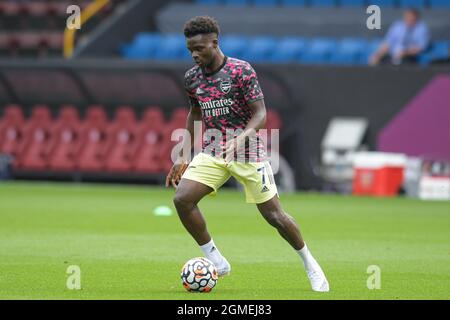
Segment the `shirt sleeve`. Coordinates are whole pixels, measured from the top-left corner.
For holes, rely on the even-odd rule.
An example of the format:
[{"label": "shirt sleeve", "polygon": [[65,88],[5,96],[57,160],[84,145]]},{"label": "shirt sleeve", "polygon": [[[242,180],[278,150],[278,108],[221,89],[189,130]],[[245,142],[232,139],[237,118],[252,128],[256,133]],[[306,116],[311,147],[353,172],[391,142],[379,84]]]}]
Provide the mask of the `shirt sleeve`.
[{"label": "shirt sleeve", "polygon": [[416,45],[417,45],[419,49],[424,50],[426,49],[429,43],[430,39],[430,35],[429,30],[426,24],[424,23],[422,23],[418,28],[417,32],[417,36]]},{"label": "shirt sleeve", "polygon": [[389,46],[390,48],[394,47],[399,36],[401,25],[399,22],[395,22],[394,24],[390,26],[386,35],[383,42]]},{"label": "shirt sleeve", "polygon": [[242,84],[243,88],[244,98],[247,103],[251,103],[264,98],[262,91],[257,78],[257,74],[250,64],[246,64],[243,68],[242,73]]},{"label": "shirt sleeve", "polygon": [[195,95],[195,88],[192,87],[192,83],[189,71],[185,74],[184,83],[184,85],[185,91],[188,97],[189,104],[191,108],[199,108],[200,106],[197,98]]},{"label": "shirt sleeve", "polygon": [[197,99],[193,97],[188,94],[189,106],[192,108],[199,108],[200,106]]}]

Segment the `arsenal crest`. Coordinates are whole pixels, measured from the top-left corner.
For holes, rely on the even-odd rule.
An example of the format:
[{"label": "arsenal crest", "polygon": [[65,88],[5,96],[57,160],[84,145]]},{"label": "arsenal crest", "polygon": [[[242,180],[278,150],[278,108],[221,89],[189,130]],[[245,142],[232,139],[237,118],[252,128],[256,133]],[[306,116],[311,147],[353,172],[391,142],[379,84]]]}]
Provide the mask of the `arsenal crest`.
[{"label": "arsenal crest", "polygon": [[229,93],[231,88],[231,82],[229,81],[222,81],[220,84],[220,88],[223,93]]}]

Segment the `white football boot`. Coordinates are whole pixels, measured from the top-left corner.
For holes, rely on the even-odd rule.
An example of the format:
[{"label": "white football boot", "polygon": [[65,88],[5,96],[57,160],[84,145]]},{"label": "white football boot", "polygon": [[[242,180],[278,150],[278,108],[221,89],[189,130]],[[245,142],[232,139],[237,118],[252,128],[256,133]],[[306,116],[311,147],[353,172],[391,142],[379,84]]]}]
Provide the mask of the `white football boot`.
[{"label": "white football boot", "polygon": [[225,257],[221,257],[223,258],[221,263],[216,266],[217,267],[218,275],[219,277],[223,277],[229,275],[231,272],[231,266],[230,264]]},{"label": "white football boot", "polygon": [[329,284],[322,269],[315,259],[310,255],[308,266],[308,268],[306,268],[306,272],[311,284],[312,290],[318,292],[329,292]]}]

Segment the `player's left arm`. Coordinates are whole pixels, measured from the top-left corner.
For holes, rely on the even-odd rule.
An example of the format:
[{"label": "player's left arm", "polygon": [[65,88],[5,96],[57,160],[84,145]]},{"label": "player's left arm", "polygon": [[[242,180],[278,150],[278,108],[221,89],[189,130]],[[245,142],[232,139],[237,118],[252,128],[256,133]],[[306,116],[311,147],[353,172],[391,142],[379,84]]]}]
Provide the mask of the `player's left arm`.
[{"label": "player's left arm", "polygon": [[245,141],[245,138],[249,137],[253,135],[260,129],[265,128],[266,122],[266,109],[264,99],[260,99],[247,104],[252,111],[252,116],[247,125],[243,133],[237,137],[239,139]]},{"label": "player's left arm", "polygon": [[256,132],[260,129],[265,128],[266,120],[266,110],[264,100],[264,96],[260,87],[256,72],[250,64],[243,65],[241,81],[244,98],[248,108],[252,111],[252,116],[242,133],[234,139],[227,141],[226,148],[226,156],[225,160],[228,162],[234,158],[234,149],[238,149],[244,145],[246,140],[255,136]]},{"label": "player's left arm", "polygon": [[245,144],[246,139],[249,139],[255,136],[256,132],[260,129],[265,128],[266,122],[266,109],[264,99],[261,98],[252,102],[248,103],[248,107],[252,110],[252,116],[243,132],[234,139],[227,141],[226,148],[226,162],[229,162],[233,160],[235,147],[238,149]]}]

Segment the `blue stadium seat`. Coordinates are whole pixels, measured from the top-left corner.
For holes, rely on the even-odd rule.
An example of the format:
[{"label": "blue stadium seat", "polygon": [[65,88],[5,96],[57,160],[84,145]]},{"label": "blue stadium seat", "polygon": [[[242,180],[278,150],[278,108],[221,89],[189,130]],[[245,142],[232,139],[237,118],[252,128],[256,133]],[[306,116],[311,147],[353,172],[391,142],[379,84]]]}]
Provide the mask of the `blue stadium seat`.
[{"label": "blue stadium seat", "polygon": [[327,38],[316,38],[311,40],[304,53],[300,54],[299,62],[308,64],[310,63],[314,64],[319,63],[326,63],[330,61],[331,54],[336,51],[337,45],[336,40]]},{"label": "blue stadium seat", "polygon": [[419,63],[422,65],[427,65],[433,61],[436,60],[449,58],[450,52],[450,43],[445,41],[438,41],[432,44],[430,49],[421,55],[419,57]]},{"label": "blue stadium seat", "polygon": [[281,0],[281,5],[284,6],[305,6],[307,3],[307,1],[305,0]]},{"label": "blue stadium seat", "polygon": [[414,8],[421,9],[425,8],[426,2],[425,0],[399,0],[399,3],[400,7],[405,8],[412,7]]},{"label": "blue stadium seat", "polygon": [[345,38],[338,43],[336,51],[333,51],[330,58],[330,62],[338,64],[365,64],[365,51],[368,45],[367,41],[365,39]]},{"label": "blue stadium seat", "polygon": [[147,33],[143,32],[136,35],[132,43],[121,47],[121,54],[125,57],[129,59],[146,59],[151,58],[154,54],[161,40],[161,35],[156,33]]},{"label": "blue stadium seat", "polygon": [[256,6],[273,6],[277,5],[277,0],[252,0],[252,4],[254,4]]},{"label": "blue stadium seat", "polygon": [[299,56],[305,51],[307,46],[307,42],[304,38],[290,37],[286,37],[279,40],[278,45],[272,53],[269,59],[274,62],[292,62],[298,60]]},{"label": "blue stadium seat", "polygon": [[[338,0],[339,4],[342,6],[356,6],[361,7],[365,5],[366,3],[366,1],[364,0]],[[370,0],[369,1],[370,3]]]},{"label": "blue stadium seat", "polygon": [[248,41],[247,37],[236,35],[226,35],[228,36],[223,36],[220,40],[220,47],[224,53],[225,55],[236,58],[242,58],[245,50],[247,49]]},{"label": "blue stadium seat", "polygon": [[249,41],[245,50],[243,54],[243,59],[249,61],[255,62],[259,62],[268,61],[273,52],[277,46],[277,40],[272,37],[254,37]]},{"label": "blue stadium seat", "polygon": [[201,5],[218,5],[222,2],[219,0],[196,0],[196,4]]},{"label": "blue stadium seat", "polygon": [[185,59],[186,55],[185,51],[187,51],[185,43],[185,39],[183,35],[179,34],[169,34],[162,37],[160,42],[156,49],[156,50],[153,56],[156,59],[161,59],[163,60],[168,59],[170,60],[175,59]]},{"label": "blue stadium seat", "polygon": [[368,4],[373,5],[377,5],[381,7],[394,7],[395,5],[395,1],[393,0],[369,0],[368,3]]},{"label": "blue stadium seat", "polygon": [[224,4],[226,5],[235,6],[244,6],[249,5],[249,0],[224,0]]},{"label": "blue stadium seat", "polygon": [[450,9],[450,0],[429,0],[429,1],[431,8],[442,8],[442,7]]},{"label": "blue stadium seat", "polygon": [[336,5],[336,1],[334,0],[310,0],[310,5],[313,6],[334,6]]},{"label": "blue stadium seat", "polygon": [[161,34],[157,33],[145,32],[141,32],[136,35],[133,41],[133,44],[137,46],[145,46],[154,45],[158,44],[161,39]]}]

